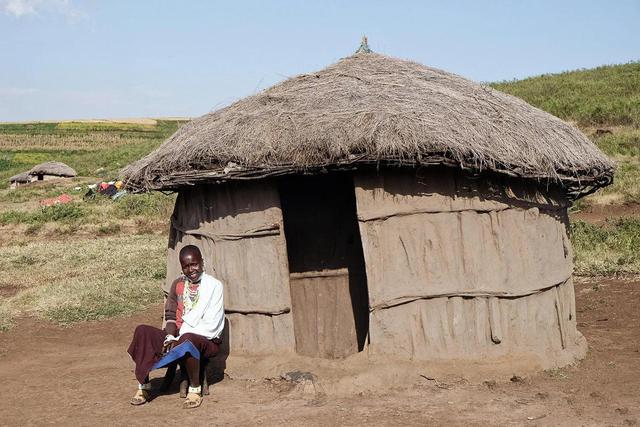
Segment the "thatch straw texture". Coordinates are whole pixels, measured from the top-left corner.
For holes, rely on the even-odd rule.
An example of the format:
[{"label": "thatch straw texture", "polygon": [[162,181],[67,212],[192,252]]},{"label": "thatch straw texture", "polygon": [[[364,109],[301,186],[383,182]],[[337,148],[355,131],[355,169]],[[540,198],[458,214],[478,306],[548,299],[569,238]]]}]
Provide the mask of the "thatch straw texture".
[{"label": "thatch straw texture", "polygon": [[27,183],[31,182],[31,177],[28,172],[24,172],[15,175],[9,178],[9,182],[12,183]]},{"label": "thatch straw texture", "polygon": [[51,161],[52,162],[47,162],[34,166],[28,173],[33,176],[34,175],[48,175],[64,177],[74,177],[77,175],[76,171],[67,165],[61,162]]},{"label": "thatch straw texture", "polygon": [[514,97],[446,72],[418,64],[373,53],[356,53],[321,71],[291,78],[266,90],[185,124],[157,150],[122,171],[128,187],[134,191],[174,189],[204,181],[217,182],[336,168],[359,167],[366,164],[420,165],[441,164],[481,171],[486,170],[522,177],[562,182],[576,195],[610,183],[614,168],[614,164],[574,127]]}]

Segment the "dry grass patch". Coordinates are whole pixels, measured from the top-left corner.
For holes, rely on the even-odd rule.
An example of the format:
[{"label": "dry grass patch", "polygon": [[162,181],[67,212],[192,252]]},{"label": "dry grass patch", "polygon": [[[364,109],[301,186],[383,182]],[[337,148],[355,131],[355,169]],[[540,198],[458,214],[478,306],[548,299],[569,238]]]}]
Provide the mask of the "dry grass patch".
[{"label": "dry grass patch", "polygon": [[640,273],[640,230],[640,218],[620,218],[613,220],[609,220],[602,226],[590,224],[583,221],[577,221],[571,224],[571,238],[575,251],[575,270],[577,274],[584,275],[636,274]]},{"label": "dry grass patch", "polygon": [[640,158],[636,157],[632,157],[614,156],[613,158],[617,163],[617,167],[614,178],[613,184],[600,190],[592,195],[578,202],[588,205],[598,205],[621,204],[627,202],[636,202],[640,200]]},{"label": "dry grass patch", "polygon": [[152,234],[50,242],[30,242],[26,244],[0,247],[0,269],[3,273],[0,283],[0,292],[4,297],[0,302],[0,328],[7,329],[15,317],[27,315],[48,319],[64,324],[79,321],[103,319],[118,315],[130,314],[162,299],[161,286],[166,273],[166,237]]},{"label": "dry grass patch", "polygon": [[620,204],[630,202],[638,202],[640,198],[640,129],[629,126],[608,127],[605,133],[598,135],[594,128],[588,128],[583,130],[590,134],[595,144],[615,161],[617,165],[613,184],[578,202],[583,205],[599,205]]},{"label": "dry grass patch", "polygon": [[115,147],[134,144],[142,144],[148,142],[148,138],[137,138],[122,134],[102,132],[91,132],[84,134],[38,134],[34,135],[22,134],[0,134],[0,150],[50,150],[54,149],[75,150],[101,150],[107,147]]}]

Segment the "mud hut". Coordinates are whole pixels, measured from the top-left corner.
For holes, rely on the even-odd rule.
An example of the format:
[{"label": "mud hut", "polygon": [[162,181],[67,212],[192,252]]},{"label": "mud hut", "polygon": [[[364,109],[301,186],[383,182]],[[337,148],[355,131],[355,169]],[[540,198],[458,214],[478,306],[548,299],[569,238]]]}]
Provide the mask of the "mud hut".
[{"label": "mud hut", "polygon": [[24,172],[15,175],[9,178],[10,186],[13,189],[26,184],[30,183],[32,179],[28,172]]},{"label": "mud hut", "polygon": [[32,176],[33,176],[35,180],[39,181],[57,178],[68,178],[75,177],[77,174],[75,170],[63,163],[54,161],[50,161],[35,166],[27,173]]},{"label": "mud hut", "polygon": [[202,247],[207,265],[225,284],[231,350],[256,354],[295,352],[308,356],[339,358],[358,352],[415,360],[531,357],[545,367],[566,363],[584,350],[584,340],[577,330],[567,209],[573,200],[611,183],[614,166],[582,133],[572,126],[516,98],[447,72],[364,50],[317,72],[301,75],[185,124],[158,149],[123,170],[127,186],[134,191],[167,190],[178,191],[169,237],[167,287],[179,271],[177,253],[184,244],[196,244]]}]

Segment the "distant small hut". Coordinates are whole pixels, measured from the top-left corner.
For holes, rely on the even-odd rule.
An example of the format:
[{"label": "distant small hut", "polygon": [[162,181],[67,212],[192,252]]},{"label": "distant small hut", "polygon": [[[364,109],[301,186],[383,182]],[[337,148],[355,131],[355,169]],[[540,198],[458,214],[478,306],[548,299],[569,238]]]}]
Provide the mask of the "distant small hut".
[{"label": "distant small hut", "polygon": [[22,185],[29,184],[32,180],[31,174],[30,176],[28,172],[24,172],[15,175],[9,178],[10,186],[11,189],[16,188]]},{"label": "distant small hut", "polygon": [[170,228],[166,289],[179,272],[177,254],[182,246],[195,243],[202,249],[207,267],[224,282],[231,351],[259,354],[291,352],[318,357],[341,358],[360,351],[410,360],[459,359],[474,360],[528,357],[545,367],[568,363],[585,350],[585,343],[577,328],[567,210],[572,201],[611,183],[615,165],[573,126],[514,97],[441,70],[363,50],[320,71],[301,75],[187,123],[154,152],[123,170],[127,187],[135,191],[170,190],[179,192]]},{"label": "distant small hut", "polygon": [[33,181],[39,181],[57,178],[70,178],[78,175],[74,169],[63,163],[54,161],[50,161],[35,166],[27,173],[34,178]]}]

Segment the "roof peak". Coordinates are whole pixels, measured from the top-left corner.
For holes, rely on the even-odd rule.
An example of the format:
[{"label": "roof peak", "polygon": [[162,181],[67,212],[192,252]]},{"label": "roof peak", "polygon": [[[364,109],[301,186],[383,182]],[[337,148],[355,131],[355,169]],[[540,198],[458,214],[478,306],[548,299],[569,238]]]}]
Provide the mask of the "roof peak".
[{"label": "roof peak", "polygon": [[372,51],[369,46],[368,44],[368,40],[366,36],[367,35],[363,35],[361,40],[361,44],[360,47],[356,50],[355,54],[362,53],[372,53]]}]

